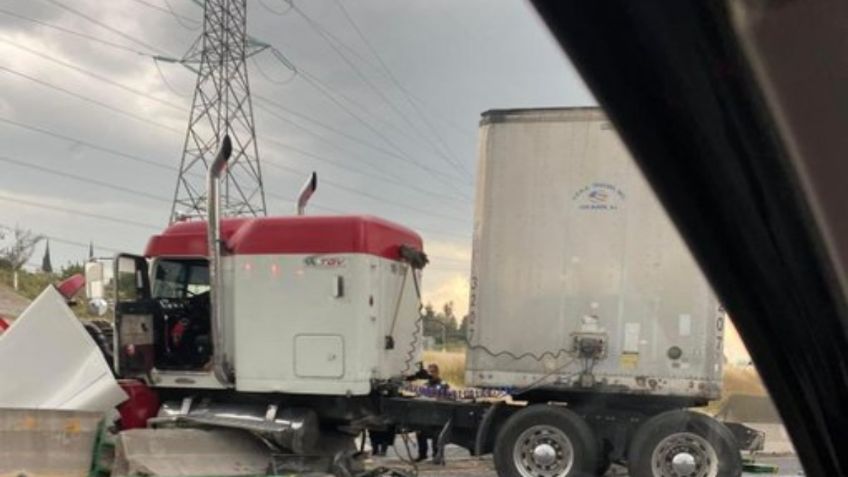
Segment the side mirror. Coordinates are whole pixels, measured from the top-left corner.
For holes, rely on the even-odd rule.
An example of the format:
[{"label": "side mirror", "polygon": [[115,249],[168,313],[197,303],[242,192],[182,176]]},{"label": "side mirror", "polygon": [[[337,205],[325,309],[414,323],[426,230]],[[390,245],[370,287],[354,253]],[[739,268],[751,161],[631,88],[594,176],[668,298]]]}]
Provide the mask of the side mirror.
[{"label": "side mirror", "polygon": [[88,309],[89,313],[94,315],[100,317],[104,316],[108,312],[109,306],[107,301],[103,298],[94,298],[89,300],[88,305]]},{"label": "side mirror", "polygon": [[86,286],[86,295],[89,300],[104,299],[104,265],[100,262],[92,261],[85,264],[84,270]]},{"label": "side mirror", "polygon": [[88,299],[88,310],[90,314],[101,317],[107,313],[109,308],[107,300],[105,298],[105,288],[106,280],[104,263],[97,261],[86,262],[84,269],[86,296]]}]

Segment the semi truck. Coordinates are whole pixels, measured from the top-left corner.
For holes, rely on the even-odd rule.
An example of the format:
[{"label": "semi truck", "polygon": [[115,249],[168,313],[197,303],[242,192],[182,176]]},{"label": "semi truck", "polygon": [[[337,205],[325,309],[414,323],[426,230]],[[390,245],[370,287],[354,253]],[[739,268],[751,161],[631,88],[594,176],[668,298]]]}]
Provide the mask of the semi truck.
[{"label": "semi truck", "polygon": [[365,429],[426,432],[437,437],[439,449],[452,442],[476,455],[492,454],[500,477],[575,476],[602,475],[612,461],[627,464],[633,476],[672,477],[723,477],[740,475],[742,434],[694,408],[720,397],[724,314],[677,233],[601,111],[596,108],[493,110],[482,114],[473,248],[466,381],[469,388],[421,396],[409,391],[408,380],[421,376],[420,353],[422,318],[419,312],[422,270],[428,262],[421,236],[404,226],[371,216],[316,216],[304,214],[318,182],[313,174],[299,196],[297,216],[219,218],[218,184],[230,154],[228,138],[208,170],[206,220],[177,221],[150,239],[143,255],[118,254],[114,261],[114,367],[116,375],[136,383],[121,411],[139,425],[160,426],[168,423],[243,428],[259,434],[297,459],[325,456],[327,471],[353,453],[353,437]]}]

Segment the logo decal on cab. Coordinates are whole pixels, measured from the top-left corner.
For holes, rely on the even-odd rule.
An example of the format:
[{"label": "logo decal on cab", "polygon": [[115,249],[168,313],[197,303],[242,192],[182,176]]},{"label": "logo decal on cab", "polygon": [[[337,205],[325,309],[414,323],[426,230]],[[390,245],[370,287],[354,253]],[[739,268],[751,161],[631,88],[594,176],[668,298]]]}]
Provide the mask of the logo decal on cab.
[{"label": "logo decal on cab", "polygon": [[307,266],[321,268],[344,268],[346,265],[346,258],[334,256],[313,255],[305,258],[303,263]]}]

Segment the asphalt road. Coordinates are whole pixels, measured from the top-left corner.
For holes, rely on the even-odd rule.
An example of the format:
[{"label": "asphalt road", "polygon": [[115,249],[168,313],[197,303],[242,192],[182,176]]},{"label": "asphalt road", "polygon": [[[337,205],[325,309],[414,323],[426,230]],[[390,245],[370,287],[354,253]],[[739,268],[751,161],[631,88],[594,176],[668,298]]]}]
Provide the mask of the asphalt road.
[{"label": "asphalt road", "polygon": [[[444,466],[438,466],[429,462],[418,464],[418,475],[422,477],[487,477],[495,475],[495,470],[489,457],[479,458],[463,457],[449,462]],[[757,458],[757,462],[778,465],[779,469],[777,473],[743,473],[743,477],[796,477],[803,474],[800,465],[795,457],[791,456],[774,457],[770,456]],[[627,477],[628,473],[624,467],[614,466],[607,475],[607,477]],[[403,467],[408,465],[396,459],[379,460],[389,467]]]},{"label": "asphalt road", "polygon": [[[426,477],[486,477],[496,475],[490,456],[479,458],[472,457],[463,449],[457,446],[449,445],[446,451],[447,457],[447,464],[443,466],[434,464],[429,460],[416,464],[419,476]],[[800,464],[795,456],[757,456],[756,462],[764,464],[775,465],[779,468],[777,473],[744,473],[743,477],[795,477],[803,475]],[[390,448],[386,457],[374,457],[371,465],[383,465],[396,468],[411,468],[403,442],[399,437],[395,447]],[[613,466],[606,477],[628,477],[625,467]],[[414,437],[408,441],[411,454],[417,457],[417,448]],[[394,450],[399,449],[400,457]]]}]

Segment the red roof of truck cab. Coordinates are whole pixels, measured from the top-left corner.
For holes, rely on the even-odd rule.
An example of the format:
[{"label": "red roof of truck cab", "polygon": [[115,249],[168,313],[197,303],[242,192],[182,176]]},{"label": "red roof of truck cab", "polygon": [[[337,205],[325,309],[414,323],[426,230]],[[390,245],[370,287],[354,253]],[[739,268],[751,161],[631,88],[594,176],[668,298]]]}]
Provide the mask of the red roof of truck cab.
[{"label": "red roof of truck cab", "polygon": [[[412,230],[385,220],[370,216],[288,216],[286,217],[236,218],[222,220],[221,236],[231,254],[298,254],[355,253],[369,254],[395,260],[399,259],[399,247],[404,244],[423,251],[422,238]],[[206,221],[188,221],[172,224],[162,233],[151,237],[144,252],[146,257],[179,256],[207,256]]]}]

